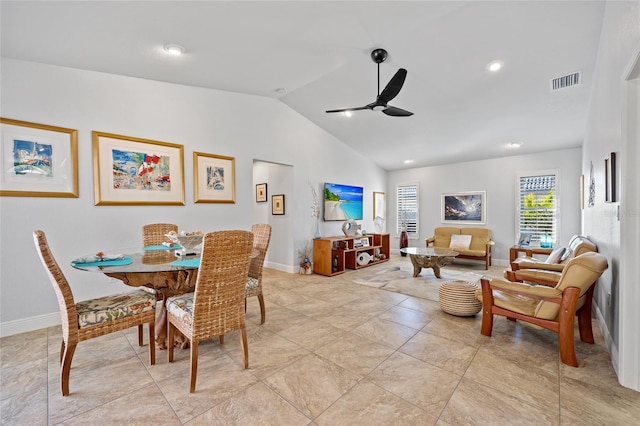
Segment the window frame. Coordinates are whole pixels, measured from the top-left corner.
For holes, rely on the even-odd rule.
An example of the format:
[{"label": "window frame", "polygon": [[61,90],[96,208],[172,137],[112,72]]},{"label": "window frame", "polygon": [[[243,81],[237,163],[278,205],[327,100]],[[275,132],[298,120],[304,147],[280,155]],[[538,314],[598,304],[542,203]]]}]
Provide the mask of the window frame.
[{"label": "window frame", "polygon": [[407,210],[406,202],[402,202],[400,197],[401,197],[400,191],[404,188],[403,192],[407,192],[407,188],[415,188],[415,200],[413,204],[415,204],[415,218],[413,221],[413,226],[407,226],[407,232],[409,239],[419,239],[419,186],[418,182],[413,182],[411,183],[396,184],[396,234],[399,238],[402,228],[402,212]]},{"label": "window frame", "polygon": [[[522,232],[531,232],[522,227],[522,200],[524,196],[521,190],[521,182],[523,178],[532,178],[548,176],[554,176],[555,181],[554,186],[554,197],[553,220],[552,225],[554,228],[552,231],[552,246],[556,246],[559,240],[561,225],[561,197],[560,190],[561,178],[559,169],[546,169],[540,170],[521,172],[517,173],[515,179],[515,237],[516,245]],[[534,234],[532,247],[540,244],[539,236],[541,233],[538,228]]]}]

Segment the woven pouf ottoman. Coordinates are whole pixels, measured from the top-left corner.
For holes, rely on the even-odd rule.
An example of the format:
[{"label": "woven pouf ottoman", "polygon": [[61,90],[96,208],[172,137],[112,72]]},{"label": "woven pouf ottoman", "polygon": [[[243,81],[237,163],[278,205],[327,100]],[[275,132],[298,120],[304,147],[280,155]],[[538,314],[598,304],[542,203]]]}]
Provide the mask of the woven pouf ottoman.
[{"label": "woven pouf ottoman", "polygon": [[439,288],[439,298],[440,308],[445,312],[457,316],[472,316],[478,313],[482,308],[482,303],[476,297],[475,292],[479,290],[479,286],[467,281],[454,280],[443,283]]}]

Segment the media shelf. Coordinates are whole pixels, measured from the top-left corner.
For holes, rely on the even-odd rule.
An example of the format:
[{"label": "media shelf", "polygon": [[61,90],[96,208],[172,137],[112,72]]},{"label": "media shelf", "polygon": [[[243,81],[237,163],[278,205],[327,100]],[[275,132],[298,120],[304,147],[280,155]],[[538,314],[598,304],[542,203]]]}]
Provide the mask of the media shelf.
[{"label": "media shelf", "polygon": [[[344,273],[346,269],[359,269],[383,262],[389,261],[390,251],[390,239],[389,234],[369,234],[364,236],[340,237],[328,237],[313,240],[313,272],[317,274],[328,276],[332,276]],[[364,254],[365,252],[371,260],[369,263],[358,262],[360,257],[367,258]]]}]

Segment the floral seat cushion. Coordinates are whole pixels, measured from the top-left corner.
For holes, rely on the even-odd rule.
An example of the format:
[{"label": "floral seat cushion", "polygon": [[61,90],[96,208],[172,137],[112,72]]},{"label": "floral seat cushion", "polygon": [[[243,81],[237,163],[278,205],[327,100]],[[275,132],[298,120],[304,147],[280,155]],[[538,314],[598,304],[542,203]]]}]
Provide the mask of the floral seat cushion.
[{"label": "floral seat cushion", "polygon": [[79,328],[85,328],[149,311],[155,310],[156,302],[156,295],[145,291],[140,290],[133,292],[107,296],[99,298],[78,302],[76,306]]},{"label": "floral seat cushion", "polygon": [[193,313],[194,293],[192,292],[177,296],[168,298],[166,304],[167,312],[180,319],[182,323],[188,326],[192,326],[193,322]]},{"label": "floral seat cushion", "polygon": [[246,283],[246,290],[253,290],[257,288],[259,284],[259,283],[258,279],[254,278],[247,278]]}]

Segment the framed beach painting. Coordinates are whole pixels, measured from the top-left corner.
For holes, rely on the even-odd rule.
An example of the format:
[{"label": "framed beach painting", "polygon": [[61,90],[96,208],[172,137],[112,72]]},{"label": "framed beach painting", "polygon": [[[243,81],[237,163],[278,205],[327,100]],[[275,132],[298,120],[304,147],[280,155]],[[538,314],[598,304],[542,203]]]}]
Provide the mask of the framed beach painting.
[{"label": "framed beach painting", "polygon": [[195,203],[235,203],[235,158],[226,156],[194,152],[193,156],[194,170],[194,195]]},{"label": "framed beach painting", "polygon": [[77,130],[5,118],[0,118],[0,166],[2,174],[0,176],[0,196],[37,197],[60,197],[75,198],[79,197],[78,182],[78,153]]},{"label": "framed beach painting", "polygon": [[486,220],[486,191],[476,191],[474,192],[448,193],[442,193],[442,223],[469,224],[484,224]]},{"label": "framed beach painting", "polygon": [[102,132],[92,131],[93,142],[94,188],[95,205],[184,205],[184,157],[182,145]]}]

